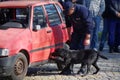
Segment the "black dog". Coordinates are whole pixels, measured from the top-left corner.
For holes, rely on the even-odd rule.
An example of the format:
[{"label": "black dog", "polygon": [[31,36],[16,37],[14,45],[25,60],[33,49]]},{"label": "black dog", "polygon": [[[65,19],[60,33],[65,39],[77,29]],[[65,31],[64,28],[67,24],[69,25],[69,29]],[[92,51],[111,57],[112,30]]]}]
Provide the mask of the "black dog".
[{"label": "black dog", "polygon": [[[100,69],[97,64],[98,58],[100,57],[107,60],[109,58],[107,58],[99,53],[99,52],[96,51],[91,49],[83,50],[71,50],[60,48],[58,50],[57,48],[53,54],[51,55],[57,58],[55,59],[59,60],[59,57],[61,57],[60,60],[62,62],[65,64],[65,68],[62,70],[61,74],[71,74],[71,73],[73,69],[72,69],[74,64],[76,64],[81,63],[81,67],[77,74],[82,73],[83,75],[81,76],[83,76],[87,75],[90,70],[91,65],[92,65],[96,68],[96,72],[92,73],[95,74],[97,74]],[[86,66],[87,70],[85,72],[84,69]]]}]

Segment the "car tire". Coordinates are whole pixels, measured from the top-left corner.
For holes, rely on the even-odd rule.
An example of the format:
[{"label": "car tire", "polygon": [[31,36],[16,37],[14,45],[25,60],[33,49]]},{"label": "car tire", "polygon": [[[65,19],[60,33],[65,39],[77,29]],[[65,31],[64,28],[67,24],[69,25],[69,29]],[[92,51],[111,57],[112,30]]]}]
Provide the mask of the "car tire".
[{"label": "car tire", "polygon": [[27,72],[28,68],[28,62],[26,57],[23,53],[19,53],[17,57],[14,62],[12,73],[10,77],[10,80],[23,80],[23,79],[25,76]]}]

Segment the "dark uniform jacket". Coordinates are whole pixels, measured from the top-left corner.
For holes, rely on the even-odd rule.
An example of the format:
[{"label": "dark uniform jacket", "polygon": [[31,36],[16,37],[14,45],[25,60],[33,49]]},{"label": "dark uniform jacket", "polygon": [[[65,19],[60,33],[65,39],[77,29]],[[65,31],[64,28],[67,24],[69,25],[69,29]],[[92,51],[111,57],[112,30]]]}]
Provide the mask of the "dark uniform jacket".
[{"label": "dark uniform jacket", "polygon": [[75,6],[75,10],[73,14],[67,18],[66,23],[67,27],[69,27],[73,26],[73,32],[81,34],[88,34],[86,33],[90,34],[93,28],[93,23],[92,18],[89,11],[85,6],[79,5],[76,4]]}]

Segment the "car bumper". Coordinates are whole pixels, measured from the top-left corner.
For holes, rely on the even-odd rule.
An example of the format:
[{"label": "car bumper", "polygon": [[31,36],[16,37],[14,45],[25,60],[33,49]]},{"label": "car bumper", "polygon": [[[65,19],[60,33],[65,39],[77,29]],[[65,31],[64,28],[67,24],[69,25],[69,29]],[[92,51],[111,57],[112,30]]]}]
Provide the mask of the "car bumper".
[{"label": "car bumper", "polygon": [[4,57],[0,58],[0,77],[9,76],[11,73],[13,69],[14,62],[15,56],[10,56],[12,57]]}]

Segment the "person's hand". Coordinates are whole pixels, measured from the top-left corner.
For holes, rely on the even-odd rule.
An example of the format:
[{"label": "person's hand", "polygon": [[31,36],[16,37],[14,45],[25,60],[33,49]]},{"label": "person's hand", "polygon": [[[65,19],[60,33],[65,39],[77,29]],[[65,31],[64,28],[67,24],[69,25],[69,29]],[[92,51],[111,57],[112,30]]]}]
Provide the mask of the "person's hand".
[{"label": "person's hand", "polygon": [[118,15],[117,16],[120,18],[120,12],[116,14]]},{"label": "person's hand", "polygon": [[86,46],[90,45],[90,39],[85,39],[84,42],[84,46]]},{"label": "person's hand", "polygon": [[120,13],[118,13],[118,17],[120,18]]},{"label": "person's hand", "polygon": [[84,42],[85,47],[86,46],[90,44],[90,34],[86,34],[86,35]]}]

